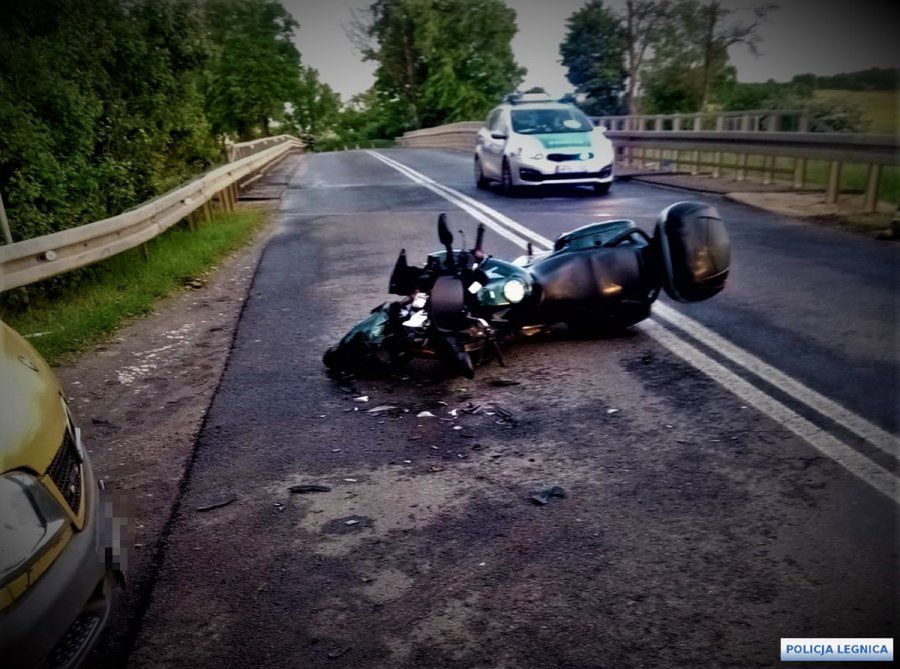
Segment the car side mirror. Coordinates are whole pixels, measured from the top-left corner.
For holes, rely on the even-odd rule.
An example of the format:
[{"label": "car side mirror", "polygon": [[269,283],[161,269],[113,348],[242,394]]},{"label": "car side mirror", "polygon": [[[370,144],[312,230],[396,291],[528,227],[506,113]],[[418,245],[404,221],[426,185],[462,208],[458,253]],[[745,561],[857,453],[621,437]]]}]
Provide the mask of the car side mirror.
[{"label": "car side mirror", "polygon": [[508,135],[503,133],[497,132],[492,132],[491,135],[492,138],[498,140],[504,140],[508,139]]}]

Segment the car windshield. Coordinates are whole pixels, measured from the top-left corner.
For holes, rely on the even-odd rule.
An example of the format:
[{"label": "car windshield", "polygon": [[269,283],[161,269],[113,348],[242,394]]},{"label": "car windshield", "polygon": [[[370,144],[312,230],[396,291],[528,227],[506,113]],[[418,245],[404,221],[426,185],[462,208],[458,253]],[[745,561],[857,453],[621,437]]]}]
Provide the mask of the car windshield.
[{"label": "car windshield", "polygon": [[542,134],[576,132],[589,132],[594,128],[591,122],[580,110],[573,109],[519,109],[511,111],[512,126],[514,131],[521,134]]}]

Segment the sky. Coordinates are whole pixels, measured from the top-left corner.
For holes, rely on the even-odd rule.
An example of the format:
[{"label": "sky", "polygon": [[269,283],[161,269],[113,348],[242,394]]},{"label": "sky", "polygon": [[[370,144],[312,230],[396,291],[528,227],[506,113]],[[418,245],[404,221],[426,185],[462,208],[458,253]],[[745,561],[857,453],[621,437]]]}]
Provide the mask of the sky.
[{"label": "sky", "polygon": [[[900,28],[900,3],[890,0],[742,0],[722,0],[724,5],[737,11],[735,17],[748,16],[747,8],[773,1],[779,5],[761,30],[762,41],[758,58],[741,46],[731,48],[730,55],[740,82],[757,82],[772,79],[784,82],[796,74],[809,73],[828,75],[874,67],[900,67],[900,50],[897,46],[897,33]],[[322,79],[346,99],[368,88],[373,82],[374,63],[364,63],[342,28],[351,20],[351,9],[368,6],[372,0],[282,0],[283,4],[302,24],[295,38],[305,63],[318,69]],[[561,95],[571,90],[559,61],[558,47],[564,36],[566,19],[584,4],[584,0],[505,0],[516,12],[519,31],[512,44],[517,61],[529,71],[521,87],[542,86],[551,93]],[[624,0],[606,0],[609,7],[618,8],[624,5]]]}]

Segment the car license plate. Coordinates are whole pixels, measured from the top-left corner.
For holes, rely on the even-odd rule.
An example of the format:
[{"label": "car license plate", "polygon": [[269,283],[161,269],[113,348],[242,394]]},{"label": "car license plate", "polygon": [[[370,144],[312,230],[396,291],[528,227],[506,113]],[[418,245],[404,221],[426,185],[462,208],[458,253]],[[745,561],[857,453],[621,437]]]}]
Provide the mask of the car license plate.
[{"label": "car license plate", "polygon": [[557,166],[556,172],[559,174],[575,172],[579,171],[579,166],[574,164],[561,164]]}]

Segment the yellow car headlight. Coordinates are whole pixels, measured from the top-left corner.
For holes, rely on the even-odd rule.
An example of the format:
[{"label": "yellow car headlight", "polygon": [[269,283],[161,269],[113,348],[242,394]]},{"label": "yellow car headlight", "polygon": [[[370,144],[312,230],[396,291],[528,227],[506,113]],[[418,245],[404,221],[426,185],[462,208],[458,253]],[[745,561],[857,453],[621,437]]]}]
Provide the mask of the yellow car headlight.
[{"label": "yellow car headlight", "polygon": [[50,493],[34,476],[21,472],[12,472],[0,477],[0,587],[5,586],[30,568],[58,539],[70,522],[65,512]]}]

